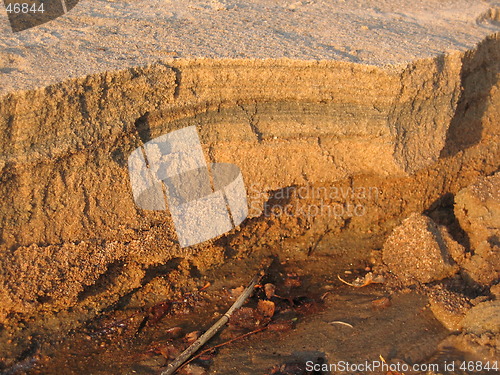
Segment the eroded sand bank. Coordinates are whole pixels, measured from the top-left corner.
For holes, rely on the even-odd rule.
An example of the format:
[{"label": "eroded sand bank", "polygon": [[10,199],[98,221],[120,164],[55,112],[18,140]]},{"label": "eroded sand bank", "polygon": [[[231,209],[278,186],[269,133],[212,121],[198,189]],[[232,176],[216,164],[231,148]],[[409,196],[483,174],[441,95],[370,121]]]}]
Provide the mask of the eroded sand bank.
[{"label": "eroded sand bank", "polygon": [[[133,293],[137,307],[174,295],[177,286],[194,287],[193,273],[202,273],[231,259],[273,250],[277,255],[303,260],[303,252],[321,237],[324,249],[314,254],[323,262],[369,258],[369,248],[355,245],[351,253],[332,255],[328,245],[344,235],[358,237],[374,248],[380,247],[386,233],[410,214],[447,206],[451,197],[477,177],[498,171],[500,100],[499,84],[500,54],[497,12],[489,2],[453,2],[431,1],[410,5],[404,2],[228,2],[126,2],[82,1],[72,12],[48,24],[12,35],[6,22],[2,25],[0,127],[3,135],[0,146],[1,190],[0,322],[5,326],[1,336],[9,356],[23,350],[9,346],[7,340],[37,332],[61,334]],[[234,163],[241,168],[247,188],[252,217],[225,237],[192,248],[180,249],[168,213],[140,211],[132,200],[126,157],[146,140],[187,125],[197,126],[208,161]],[[303,207],[362,205],[363,214],[303,214]],[[358,194],[317,195],[275,194],[297,186],[308,186],[311,192],[333,187]],[[297,215],[269,215],[269,207],[289,206]],[[180,262],[179,272],[158,272],[159,265]],[[34,319],[21,333],[19,320]],[[160,292],[156,291],[157,273],[162,275]]]}]

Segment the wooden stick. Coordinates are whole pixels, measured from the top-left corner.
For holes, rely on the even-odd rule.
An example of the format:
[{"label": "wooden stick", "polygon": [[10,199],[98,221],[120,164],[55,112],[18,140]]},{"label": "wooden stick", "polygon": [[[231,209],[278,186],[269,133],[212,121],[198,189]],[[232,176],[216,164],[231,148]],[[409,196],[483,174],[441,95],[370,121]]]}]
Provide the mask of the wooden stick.
[{"label": "wooden stick", "polygon": [[229,320],[232,314],[243,305],[253,292],[256,285],[264,274],[264,270],[260,270],[258,274],[254,276],[250,283],[243,292],[225,314],[210,328],[192,344],[171,363],[170,363],[165,371],[161,372],[161,375],[173,375],[179,367],[191,357],[194,353],[217,333]]},{"label": "wooden stick", "polygon": [[249,336],[263,331],[267,329],[268,325],[263,327],[259,328],[250,332],[246,333],[229,340],[222,343],[209,348],[202,351],[184,363],[180,368],[181,368],[188,364],[194,360],[200,357],[204,354],[218,348],[222,347],[231,343]]}]

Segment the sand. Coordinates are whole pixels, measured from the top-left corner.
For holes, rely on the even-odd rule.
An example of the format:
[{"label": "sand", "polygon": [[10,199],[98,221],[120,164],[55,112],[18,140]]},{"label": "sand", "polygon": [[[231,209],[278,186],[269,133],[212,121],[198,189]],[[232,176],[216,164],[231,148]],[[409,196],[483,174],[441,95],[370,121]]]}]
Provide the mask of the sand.
[{"label": "sand", "polygon": [[[379,248],[390,231],[413,212],[424,212],[442,226],[453,222],[453,196],[478,178],[497,172],[500,149],[498,121],[500,114],[500,40],[498,11],[492,1],[300,1],[81,1],[71,12],[49,23],[15,34],[11,32],[4,12],[0,16],[0,179],[0,325],[1,366],[9,366],[38,339],[54,340],[113,309],[141,309],[178,296],[183,291],[192,291],[209,281],[221,280],[216,290],[227,288],[235,270],[241,270],[242,259],[257,260],[270,252],[280,260],[296,260],[296,270],[308,265],[313,275],[321,265],[329,277],[346,269],[364,267],[373,249]],[[139,210],[132,199],[126,157],[146,140],[189,125],[196,125],[208,160],[236,164],[242,171],[252,208],[260,212],[226,235],[195,247],[180,249],[169,213]],[[279,197],[279,193],[301,185],[309,188],[370,189],[375,194],[325,197]],[[361,205],[362,215],[302,214],[314,206],[344,207],[349,204]],[[271,210],[292,207],[292,215],[269,214]],[[429,311],[424,321],[442,330]],[[223,265],[227,266],[221,278],[210,273]],[[423,353],[435,348],[429,343]]]},{"label": "sand", "polygon": [[40,26],[17,33],[11,31],[5,12],[0,12],[0,70],[2,74],[0,93],[48,85],[72,77],[79,77],[93,73],[149,64],[156,61],[175,58],[244,59],[287,58],[297,60],[334,60],[376,65],[405,64],[416,59],[439,55],[446,51],[463,51],[472,47],[487,35],[499,31],[498,14],[492,1],[461,0],[457,1],[428,0],[415,2],[400,0],[369,1],[273,0],[242,1],[236,0],[141,0],[123,1],[81,0],[75,8],[62,17]]}]

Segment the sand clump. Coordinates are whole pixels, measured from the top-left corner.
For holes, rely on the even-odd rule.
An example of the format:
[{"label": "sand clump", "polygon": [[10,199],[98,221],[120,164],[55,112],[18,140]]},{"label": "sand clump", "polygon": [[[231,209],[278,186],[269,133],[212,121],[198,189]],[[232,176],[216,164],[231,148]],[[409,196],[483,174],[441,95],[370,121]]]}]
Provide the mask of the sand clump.
[{"label": "sand clump", "polygon": [[469,238],[472,255],[464,264],[464,268],[472,279],[478,283],[490,286],[497,282],[500,278],[500,173],[497,173],[491,176],[479,178],[475,183],[461,190],[455,197],[455,214],[461,226],[466,232]]},{"label": "sand clump", "polygon": [[471,309],[466,315],[462,323],[464,332],[471,333],[478,335],[486,333],[500,334],[500,301],[496,300],[481,303]]},{"label": "sand clump", "polygon": [[[489,2],[397,1],[302,2],[289,5],[267,1],[121,1],[83,1],[65,16],[25,32],[12,34],[6,22],[1,26],[0,62],[3,81],[0,90],[0,196],[0,325],[0,344],[12,359],[26,348],[9,345],[12,338],[42,334],[51,339],[116,306],[147,306],[174,296],[181,288],[195,289],[193,275],[203,275],[222,264],[260,255],[262,249],[273,249],[285,257],[311,252],[305,262],[323,254],[325,267],[344,259],[361,261],[370,247],[379,249],[386,234],[412,212],[422,212],[448,194],[455,194],[479,177],[498,170],[500,99],[500,38]],[[169,212],[141,211],[134,203],[127,166],[129,153],[154,137],[195,124],[208,162],[237,164],[241,169],[253,208],[298,206],[292,215],[251,215],[242,226],[219,238],[192,248],[180,249]],[[395,234],[387,244],[385,259],[406,284],[436,282],[462,271],[485,286],[494,283],[490,273],[478,271],[486,264],[494,268],[494,236],[479,237],[471,256],[449,236],[446,229],[416,214],[403,229],[412,230],[426,246],[401,238],[402,253]],[[299,186],[340,188],[341,194],[330,196],[272,199],[273,193]],[[343,216],[336,213],[300,216],[301,209],[332,207],[341,209],[351,203],[361,207],[360,215]],[[366,238],[371,244],[353,252],[328,243],[343,232],[346,238]],[[376,192],[365,197],[351,192],[357,187]],[[480,223],[480,214],[470,222],[489,228],[491,222]]]},{"label": "sand clump", "polygon": [[449,331],[461,331],[463,324],[463,320],[472,305],[469,299],[461,294],[453,291],[451,291],[441,285],[436,285],[426,290],[426,293],[429,298],[429,304],[430,308],[437,320],[439,320]]},{"label": "sand clump", "polygon": [[493,243],[498,243],[500,235],[500,174],[498,172],[490,176],[479,178],[476,182],[466,188],[462,189],[455,197],[455,213],[463,229],[468,233],[471,245],[475,249],[479,250],[485,245]]},{"label": "sand clump", "polygon": [[485,287],[489,287],[497,284],[500,278],[500,249],[499,245],[500,227],[500,174],[496,173],[490,176],[478,178],[474,183],[459,191],[455,198],[454,212],[461,227],[465,232],[465,237],[468,241],[467,248],[455,241],[444,226],[437,225],[432,219],[422,214],[414,213],[403,221],[401,225],[395,228],[384,244],[383,253],[383,260],[390,270],[399,277],[401,281],[408,283],[416,282],[427,283],[449,277],[461,270],[464,276],[473,282]]},{"label": "sand clump", "polygon": [[442,347],[449,345],[485,358],[498,358],[500,351],[500,292],[499,275],[500,263],[498,241],[500,215],[499,172],[490,176],[481,177],[467,187],[459,191],[455,198],[453,210],[461,227],[465,232],[465,247],[456,242],[444,227],[438,225],[430,218],[421,214],[413,214],[396,227],[386,241],[383,250],[383,261],[403,284],[415,284],[429,299],[429,306],[434,315],[448,330],[460,333],[443,341]]},{"label": "sand clump", "polygon": [[490,287],[490,293],[494,299],[500,300],[500,284],[497,284]]},{"label": "sand clump", "polygon": [[384,245],[383,254],[383,261],[390,269],[394,273],[403,281],[410,284],[414,282],[426,283],[443,279],[452,276],[460,269],[453,259],[461,257],[464,251],[463,247],[454,241],[445,228],[436,224],[429,217],[415,213],[403,221],[401,225],[397,227],[387,239]]},{"label": "sand clump", "polygon": [[500,356],[500,300],[494,300],[481,303],[471,309],[465,316],[462,322],[462,333],[454,337],[452,336],[444,341],[441,346],[451,345],[466,352],[473,353],[484,360],[497,360]]}]

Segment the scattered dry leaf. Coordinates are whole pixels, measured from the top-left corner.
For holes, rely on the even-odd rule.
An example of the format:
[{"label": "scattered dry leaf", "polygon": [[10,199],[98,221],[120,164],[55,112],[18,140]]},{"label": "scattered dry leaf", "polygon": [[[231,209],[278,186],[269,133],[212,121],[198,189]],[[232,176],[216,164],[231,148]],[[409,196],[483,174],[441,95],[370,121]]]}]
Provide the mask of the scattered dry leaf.
[{"label": "scattered dry leaf", "polygon": [[387,297],[383,297],[372,301],[372,307],[376,309],[384,309],[390,306],[391,306],[391,302],[389,298]]},{"label": "scattered dry leaf", "polygon": [[166,330],[165,333],[168,337],[169,338],[179,338],[182,332],[182,328],[177,326],[175,327],[173,327]]},{"label": "scattered dry leaf", "polygon": [[164,302],[157,304],[152,307],[151,308],[149,312],[148,319],[147,321],[148,325],[153,325],[155,324],[163,318],[170,310],[172,306],[172,302]]},{"label": "scattered dry leaf", "polygon": [[173,359],[177,357],[180,353],[180,352],[176,347],[171,344],[162,344],[156,346],[150,350],[149,349],[149,353],[152,353],[159,354],[166,359]]},{"label": "scattered dry leaf", "polygon": [[213,359],[215,355],[215,348],[214,350],[203,354],[198,357],[201,361],[209,361]]},{"label": "scattered dry leaf", "polygon": [[242,307],[234,312],[232,316],[230,317],[229,324],[238,327],[243,328],[254,329],[256,324],[255,319],[255,309],[248,307]]},{"label": "scattered dry leaf", "polygon": [[274,314],[275,310],[275,306],[274,302],[265,300],[260,300],[258,303],[258,312],[259,312],[266,318],[271,318]]},{"label": "scattered dry leaf", "polygon": [[267,298],[268,299],[270,299],[275,296],[275,293],[276,289],[275,285],[271,283],[268,283],[264,285],[264,291]]},{"label": "scattered dry leaf", "polygon": [[300,296],[298,297],[293,299],[293,310],[299,314],[308,315],[310,314],[318,311],[320,307],[317,302],[313,299],[305,296]]},{"label": "scattered dry leaf", "polygon": [[267,329],[271,331],[275,331],[280,332],[287,331],[293,329],[293,322],[291,321],[284,321],[282,322],[277,322],[268,324]]},{"label": "scattered dry leaf", "polygon": [[182,372],[182,374],[189,375],[203,375],[207,374],[207,371],[202,367],[198,365],[190,363],[183,367]]},{"label": "scattered dry leaf", "polygon": [[285,363],[287,364],[277,365],[273,367],[266,372],[266,375],[295,375],[304,374],[306,370],[305,368],[305,364],[300,363]]},{"label": "scattered dry leaf", "polygon": [[187,334],[186,333],[185,339],[188,344],[191,344],[197,340],[200,336],[200,331],[194,331]]},{"label": "scattered dry leaf", "polygon": [[373,275],[373,273],[372,272],[368,272],[364,277],[359,277],[351,283],[348,282],[344,280],[338,275],[339,280],[347,285],[358,288],[367,286],[368,285],[375,283],[383,283],[385,282],[385,278],[381,275]]},{"label": "scattered dry leaf", "polygon": [[245,289],[243,286],[239,286],[239,287],[231,289],[231,291],[230,289],[231,297],[236,298],[237,298],[242,294]]}]

